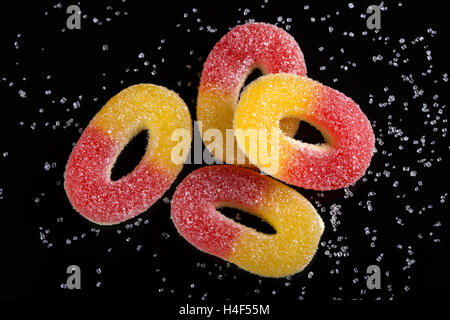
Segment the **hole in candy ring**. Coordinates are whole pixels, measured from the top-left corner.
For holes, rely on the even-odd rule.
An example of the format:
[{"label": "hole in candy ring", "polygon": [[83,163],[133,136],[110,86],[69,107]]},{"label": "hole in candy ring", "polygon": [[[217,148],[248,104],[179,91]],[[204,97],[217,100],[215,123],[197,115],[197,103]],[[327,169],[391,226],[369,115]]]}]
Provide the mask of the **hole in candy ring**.
[{"label": "hole in candy ring", "polygon": [[306,121],[300,121],[299,127],[296,133],[292,138],[296,140],[300,141],[304,143],[315,144],[325,144],[326,142],[324,137],[320,131],[314,126]]},{"label": "hole in candy ring", "polygon": [[250,228],[254,229],[259,232],[264,233],[269,235],[276,234],[276,230],[267,222],[257,216],[237,208],[222,205],[215,207],[219,212],[228,218],[233,220],[238,223]]},{"label": "hole in candy ring", "polygon": [[111,171],[111,180],[116,181],[127,175],[133,171],[142,159],[147,149],[149,139],[149,135],[148,130],[142,130],[128,142],[117,158]]}]

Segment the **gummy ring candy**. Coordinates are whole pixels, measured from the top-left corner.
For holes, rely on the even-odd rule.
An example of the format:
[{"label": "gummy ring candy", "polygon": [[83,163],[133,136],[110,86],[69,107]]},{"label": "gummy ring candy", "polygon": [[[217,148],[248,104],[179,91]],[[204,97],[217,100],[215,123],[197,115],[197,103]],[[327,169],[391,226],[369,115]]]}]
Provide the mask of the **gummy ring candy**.
[{"label": "gummy ring candy", "polygon": [[[214,165],[200,168],[188,175],[177,188],[172,199],[171,216],[178,231],[187,241],[200,250],[235,264],[245,270],[266,277],[284,277],[301,271],[308,265],[315,253],[324,228],[323,222],[310,202],[293,189],[267,176],[261,175],[255,171],[241,167],[225,165]],[[224,216],[215,209],[226,206],[240,209],[262,218],[276,230],[276,234],[266,234],[238,223]]]},{"label": "gummy ring candy", "polygon": [[[273,25],[262,23],[249,23],[235,27],[219,40],[213,48],[204,64],[198,91],[197,108],[197,119],[201,124],[200,132],[204,132],[210,129],[220,130],[224,141],[227,136],[226,131],[233,128],[233,115],[239,96],[240,91],[247,77],[254,69],[259,68],[263,74],[285,72],[306,76],[306,69],[303,54],[294,38],[283,30]],[[222,163],[237,164],[249,164],[246,159],[240,163],[237,159],[234,135],[231,133],[231,142],[224,143],[222,148],[209,148],[214,157]],[[296,133],[299,123],[298,119],[284,119],[281,124],[282,130],[292,137]],[[226,156],[228,147],[231,156]]]},{"label": "gummy ring candy", "polygon": [[[180,128],[185,129],[189,136],[182,146],[189,151],[192,132],[191,118],[187,107],[181,98],[174,92],[159,86],[148,84],[138,84],[125,89],[109,100],[106,104],[95,116],[84,131],[70,155],[65,172],[65,189],[72,206],[83,216],[94,223],[108,225],[120,223],[137,215],[146,210],[163,195],[173,182],[182,168],[184,161],[180,164],[174,163],[171,158],[171,151],[178,142],[171,139],[173,131]],[[142,130],[148,130],[149,138],[146,152],[140,162],[132,172],[117,181],[111,181],[111,170],[119,154],[130,140]]]},{"label": "gummy ring candy", "polygon": [[[340,92],[307,78],[291,74],[274,74],[260,77],[249,85],[242,94],[234,115],[234,127],[238,146],[257,167],[276,178],[293,185],[309,189],[322,190],[331,190],[348,186],[360,178],[368,167],[374,150],[374,135],[370,123],[357,104]],[[315,145],[301,142],[284,135],[279,128],[279,120],[285,117],[296,117],[310,123],[320,130],[326,142],[325,144]],[[258,145],[252,147],[246,137],[249,131],[267,132],[268,139],[257,139]],[[265,153],[258,151],[262,149],[274,151]]]}]

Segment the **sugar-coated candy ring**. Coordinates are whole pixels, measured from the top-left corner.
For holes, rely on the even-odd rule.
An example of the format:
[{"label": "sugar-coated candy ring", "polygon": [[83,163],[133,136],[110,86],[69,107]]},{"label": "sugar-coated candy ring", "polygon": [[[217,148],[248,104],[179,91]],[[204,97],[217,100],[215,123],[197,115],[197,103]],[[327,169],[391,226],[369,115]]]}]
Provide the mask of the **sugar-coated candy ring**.
[{"label": "sugar-coated candy ring", "polygon": [[[235,27],[219,40],[213,48],[204,64],[198,93],[197,106],[197,120],[202,123],[200,130],[204,132],[210,129],[219,129],[225,142],[226,136],[226,129],[233,129],[233,114],[239,98],[240,91],[247,77],[254,69],[258,68],[265,74],[283,72],[306,76],[306,67],[302,51],[293,37],[283,30],[273,25],[262,23],[249,23]],[[236,148],[234,137],[231,135],[233,150],[228,152],[232,156],[227,158],[227,144],[223,142],[223,148],[215,148],[210,150],[215,158],[223,163],[236,164],[243,164],[236,160]],[[284,119],[281,124],[281,129],[290,136],[294,135],[298,129],[299,119]]]},{"label": "sugar-coated candy ring", "polygon": [[[173,147],[181,142],[170,139],[175,129],[185,129],[189,136],[183,147],[189,150],[192,132],[191,118],[187,107],[181,98],[174,92],[159,86],[148,84],[138,84],[125,89],[109,100],[106,104],[95,116],[84,131],[69,157],[65,173],[65,189],[69,199],[75,209],[87,219],[98,224],[110,225],[120,223],[137,215],[146,210],[163,195],[173,182],[182,168],[184,161],[180,164],[172,161],[171,154]],[[148,130],[149,138],[146,152],[141,161],[131,173],[116,181],[110,180],[111,170],[119,154],[130,140],[142,130]]]},{"label": "sugar-coated candy ring", "polygon": [[[287,183],[308,189],[329,190],[345,187],[359,179],[369,165],[374,149],[374,135],[370,123],[357,104],[340,92],[307,78],[291,74],[274,74],[260,77],[249,85],[242,94],[234,115],[234,127],[238,146],[257,167],[269,174]],[[307,144],[291,138],[283,134],[279,128],[279,120],[285,117],[295,117],[308,122],[320,130],[327,143],[320,145]],[[258,147],[252,147],[247,137],[249,130],[257,132],[266,132],[268,139],[258,139]],[[274,152],[260,152],[261,148]]]},{"label": "sugar-coated candy ring", "polygon": [[[247,271],[266,277],[284,277],[301,271],[308,265],[315,253],[324,228],[323,222],[309,201],[293,189],[267,176],[261,175],[255,171],[241,167],[225,165],[201,167],[188,175],[177,188],[172,199],[171,214],[173,222],[181,235],[189,242],[200,250],[235,264]],[[276,230],[276,234],[266,234],[238,223],[226,217],[215,209],[221,207],[233,207],[250,213],[263,219]]]}]

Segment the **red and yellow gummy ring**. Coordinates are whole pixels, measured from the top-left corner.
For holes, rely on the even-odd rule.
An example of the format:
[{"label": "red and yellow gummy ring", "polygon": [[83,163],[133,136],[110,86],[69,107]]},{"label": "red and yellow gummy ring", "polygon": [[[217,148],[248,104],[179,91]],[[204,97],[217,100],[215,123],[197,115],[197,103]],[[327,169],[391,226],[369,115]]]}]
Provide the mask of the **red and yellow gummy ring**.
[{"label": "red and yellow gummy ring", "polygon": [[[189,137],[184,143],[183,147],[189,150],[192,132],[191,118],[187,107],[181,98],[174,92],[159,86],[148,84],[138,84],[125,89],[109,100],[106,104],[95,116],[84,131],[69,157],[65,173],[65,190],[72,205],[82,216],[95,223],[108,225],[120,223],[145,211],[165,193],[181,170],[184,162],[174,163],[171,158],[172,149],[180,143],[171,139],[174,129],[184,129]],[[119,154],[129,141],[142,130],[148,130],[149,138],[146,152],[139,164],[131,173],[116,181],[111,180],[111,170]]]},{"label": "red and yellow gummy ring", "polygon": [[[257,167],[276,178],[293,185],[309,189],[322,190],[331,190],[346,187],[360,178],[368,167],[374,150],[374,135],[370,122],[355,102],[343,94],[308,78],[290,74],[273,74],[260,77],[249,85],[242,94],[234,115],[234,127],[238,146]],[[287,117],[292,117],[309,122],[321,131],[327,143],[320,145],[307,144],[291,138],[283,134],[279,127],[279,120]],[[251,132],[267,132],[268,140],[258,139],[257,147],[251,144],[247,134]],[[276,151],[264,153],[262,149]]]},{"label": "red and yellow gummy ring", "polygon": [[[308,265],[315,253],[324,228],[323,222],[310,202],[293,189],[271,178],[245,168],[225,165],[216,165],[199,168],[187,176],[177,188],[172,200],[171,214],[173,222],[181,235],[189,242],[200,250],[235,264],[247,271],[266,277],[284,277],[301,271]],[[237,208],[262,218],[276,230],[276,234],[265,234],[235,222],[221,214],[216,208],[225,207]]]},{"label": "red and yellow gummy ring", "polygon": [[[211,129],[220,130],[224,141],[227,137],[226,130],[233,128],[233,114],[239,98],[240,91],[248,75],[257,67],[264,74],[284,72],[306,76],[306,69],[303,54],[294,38],[283,30],[273,25],[262,23],[249,23],[235,27],[219,40],[213,48],[204,64],[198,93],[197,106],[197,119],[201,124],[201,132]],[[227,157],[227,143],[223,143],[223,148],[217,148],[210,150],[215,158],[223,163],[234,164],[244,164],[236,161],[236,148],[233,134],[231,136],[233,148],[230,152],[231,157]],[[281,126],[282,130],[290,136],[294,135],[298,128],[299,119],[283,119]],[[244,162],[248,164],[248,159]]]}]

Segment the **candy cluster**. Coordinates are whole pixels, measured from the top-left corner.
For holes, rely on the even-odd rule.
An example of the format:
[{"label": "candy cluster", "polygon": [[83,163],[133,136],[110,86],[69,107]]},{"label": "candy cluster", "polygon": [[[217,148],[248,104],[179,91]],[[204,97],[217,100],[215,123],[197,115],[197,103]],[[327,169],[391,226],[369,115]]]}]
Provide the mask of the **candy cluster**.
[{"label": "candy cluster", "polygon": [[[295,186],[318,190],[330,190],[346,187],[360,178],[369,165],[374,147],[374,137],[371,125],[356,103],[341,93],[306,77],[306,68],[302,52],[294,39],[284,31],[272,25],[261,23],[250,23],[233,28],[213,48],[204,65],[197,99],[197,117],[202,131],[213,129],[227,137],[227,129],[233,132],[232,149],[245,155],[246,161],[241,164],[251,169],[235,166],[238,158],[226,156],[230,143],[210,151],[218,162],[229,164],[204,167],[189,174],[178,186],[172,200],[171,215],[176,228],[184,238],[198,249],[233,263],[245,270],[265,277],[282,277],[294,274],[304,269],[314,256],[325,226],[312,205],[299,193],[281,182],[252,170],[257,168],[282,181]],[[142,213],[160,198],[173,182],[180,171],[188,152],[183,152],[178,162],[174,162],[174,150],[189,151],[192,133],[191,119],[186,105],[177,94],[165,88],[146,83],[125,89],[110,100],[93,119],[80,138],[69,159],[65,174],[65,189],[74,208],[87,219],[99,224],[117,224]],[[121,151],[130,140],[142,130],[149,130],[150,136],[146,153],[137,167],[128,175],[117,181],[111,181],[111,169]],[[238,223],[220,213],[220,207],[233,207],[250,213],[264,220],[276,230],[275,234],[266,234]],[[320,130],[325,139],[325,144],[314,145],[293,139],[300,121],[307,121]],[[241,91],[246,78],[257,67],[264,74]],[[174,134],[178,129],[187,134],[188,139],[174,139]],[[248,131],[257,132],[255,143],[251,144],[248,138]]]},{"label": "candy cluster", "polygon": [[[306,67],[302,51],[293,37],[283,30],[270,24],[260,23],[250,23],[235,27],[223,37],[219,41],[213,48],[204,64],[198,92],[197,105],[197,120],[201,122],[202,132],[211,129],[218,129],[225,138],[227,129],[233,129],[233,118],[235,109],[238,102],[240,92],[248,75],[255,69],[259,69],[263,74],[280,73],[291,73],[306,77]],[[282,130],[292,137],[298,129],[299,120],[286,118],[280,125]],[[211,150],[215,158],[222,162],[230,164],[238,164],[235,158],[226,162],[226,145],[221,149]],[[233,145],[233,151],[238,149]]]}]

